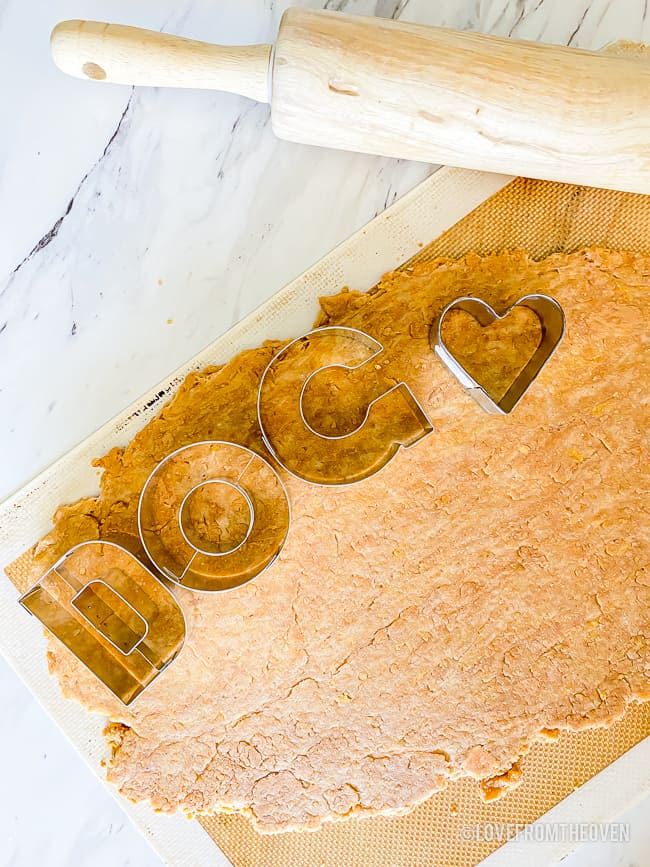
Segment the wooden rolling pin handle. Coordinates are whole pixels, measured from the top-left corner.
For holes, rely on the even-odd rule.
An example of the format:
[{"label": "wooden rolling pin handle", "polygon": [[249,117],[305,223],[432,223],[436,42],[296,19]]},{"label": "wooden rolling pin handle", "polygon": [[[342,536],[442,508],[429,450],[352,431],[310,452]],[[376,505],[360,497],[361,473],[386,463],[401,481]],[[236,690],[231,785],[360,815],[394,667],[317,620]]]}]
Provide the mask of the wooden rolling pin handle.
[{"label": "wooden rolling pin handle", "polygon": [[61,70],[75,77],[132,85],[214,89],[236,93],[266,103],[270,103],[270,77],[271,45],[221,46],[133,27],[90,21],[73,20],[59,23],[51,33],[51,48],[54,61]]}]

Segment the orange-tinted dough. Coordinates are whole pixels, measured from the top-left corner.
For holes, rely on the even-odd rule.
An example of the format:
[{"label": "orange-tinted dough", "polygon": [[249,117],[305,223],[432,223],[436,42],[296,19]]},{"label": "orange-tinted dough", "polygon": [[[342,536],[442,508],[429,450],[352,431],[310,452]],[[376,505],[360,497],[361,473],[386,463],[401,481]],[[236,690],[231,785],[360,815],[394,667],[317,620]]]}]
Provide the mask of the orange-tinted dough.
[{"label": "orange-tinted dough", "polygon": [[[122,707],[64,649],[52,644],[49,663],[65,694],[109,715],[114,752],[107,775],[129,799],[150,799],[158,810],[213,811],[225,808],[247,811],[262,831],[312,826],[353,813],[407,810],[455,777],[468,774],[482,780],[487,797],[520,778],[517,762],[533,740],[551,730],[608,724],[622,714],[628,701],[650,698],[650,408],[650,258],[635,254],[590,250],[534,262],[522,253],[437,261],[387,275],[373,293],[346,292],[323,300],[319,324],[346,324],[366,331],[385,344],[391,373],[409,383],[435,425],[435,431],[371,479],[345,489],[318,488],[286,476],[294,520],[285,549],[272,567],[250,584],[224,594],[206,595],[175,589],[189,623],[184,652],[128,710]],[[264,453],[255,414],[257,382],[278,344],[267,344],[217,368],[190,375],[173,400],[124,450],[114,449],[98,463],[104,468],[101,497],[58,510],[55,529],[39,546],[36,577],[75,541],[118,533],[135,538],[137,496],[152,467],[176,447],[202,439],[231,439]],[[457,295],[478,294],[500,312],[525,293],[549,293],[564,306],[568,331],[557,353],[511,417],[485,415],[436,359],[428,344],[429,323]],[[506,325],[505,340],[520,346]]]}]

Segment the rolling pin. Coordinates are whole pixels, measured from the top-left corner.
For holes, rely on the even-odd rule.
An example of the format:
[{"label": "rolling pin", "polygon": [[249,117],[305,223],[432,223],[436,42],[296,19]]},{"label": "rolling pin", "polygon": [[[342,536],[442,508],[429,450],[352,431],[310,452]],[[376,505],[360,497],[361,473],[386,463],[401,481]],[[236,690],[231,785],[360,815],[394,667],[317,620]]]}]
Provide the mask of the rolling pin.
[{"label": "rolling pin", "polygon": [[276,45],[221,46],[120,25],[86,21],[68,21],[58,24],[51,35],[52,56],[60,69],[76,77],[123,84],[218,89],[271,104],[272,127],[277,136],[290,141],[380,155],[650,194],[650,66],[636,59],[434,27],[291,7],[282,17]]}]

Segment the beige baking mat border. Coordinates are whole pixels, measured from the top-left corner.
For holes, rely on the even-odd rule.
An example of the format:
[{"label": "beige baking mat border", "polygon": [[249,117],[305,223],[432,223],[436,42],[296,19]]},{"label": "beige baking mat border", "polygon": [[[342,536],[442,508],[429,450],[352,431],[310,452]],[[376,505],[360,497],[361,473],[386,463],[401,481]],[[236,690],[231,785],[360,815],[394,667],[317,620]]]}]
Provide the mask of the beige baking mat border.
[{"label": "beige baking mat border", "polygon": [[[97,493],[97,474],[90,461],[116,445],[126,444],[158,411],[160,406],[190,371],[226,361],[242,349],[257,345],[265,339],[292,337],[308,329],[315,318],[324,283],[332,293],[344,285],[364,290],[375,284],[383,272],[403,263],[512,181],[511,177],[447,168],[442,168],[320,261],[166,379],[0,505],[0,564],[9,564],[51,528],[50,518],[58,504]],[[0,650],[96,774],[103,781],[101,762],[106,756],[106,746],[101,733],[106,720],[61,697],[58,687],[47,671],[44,639],[38,624],[19,609],[15,587],[7,580],[0,580]],[[539,821],[610,821],[650,790],[650,738],[635,746],[555,807]],[[107,787],[169,867],[225,867],[230,863],[197,822],[155,814],[147,805],[132,805]],[[545,865],[561,858],[573,848],[571,843],[539,844],[514,840],[491,855],[487,862],[492,866],[513,864]]]}]

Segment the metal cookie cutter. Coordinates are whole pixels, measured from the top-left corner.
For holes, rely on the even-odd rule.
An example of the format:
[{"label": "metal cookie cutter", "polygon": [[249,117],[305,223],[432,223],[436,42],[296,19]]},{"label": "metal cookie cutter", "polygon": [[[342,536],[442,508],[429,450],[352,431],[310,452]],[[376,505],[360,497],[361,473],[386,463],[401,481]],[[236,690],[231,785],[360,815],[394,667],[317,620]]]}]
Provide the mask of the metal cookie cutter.
[{"label": "metal cookie cutter", "polygon": [[[390,461],[401,447],[408,448],[430,433],[434,428],[406,382],[387,385],[388,378],[380,364],[372,364],[383,351],[383,345],[363,331],[341,326],[329,326],[314,330],[290,342],[273,358],[262,375],[258,395],[258,419],[264,442],[276,461],[289,473],[307,482],[323,485],[345,485],[354,483],[374,475]],[[352,397],[348,410],[352,417],[341,433],[341,398]]]},{"label": "metal cookie cutter", "polygon": [[[540,294],[530,294],[519,299],[500,315],[484,301],[478,298],[468,296],[457,298],[444,308],[430,332],[430,344],[440,359],[461,384],[465,390],[486,412],[496,414],[509,414],[515,408],[560,344],[565,330],[565,317],[561,305],[551,297]],[[490,393],[486,388],[476,381],[450,351],[442,337],[442,323],[451,310],[462,310],[473,316],[483,327],[504,319],[516,308],[521,306],[529,308],[538,316],[542,330],[542,337],[537,349],[501,398]]]},{"label": "metal cookie cutter", "polygon": [[55,563],[36,584],[20,597],[20,603],[72,652],[125,705],[130,704],[176,658],[184,643],[186,632],[185,619],[179,604],[169,589],[127,550],[112,542],[93,540],[76,545]]},{"label": "metal cookie cutter", "polygon": [[288,495],[278,474],[265,459],[244,446],[222,441],[208,441],[191,444],[172,453],[157,465],[143,486],[138,507],[138,524],[141,540],[148,556],[161,573],[178,584],[195,591],[220,591],[240,586],[254,578],[271,565],[281,551],[289,531],[290,513]]}]

